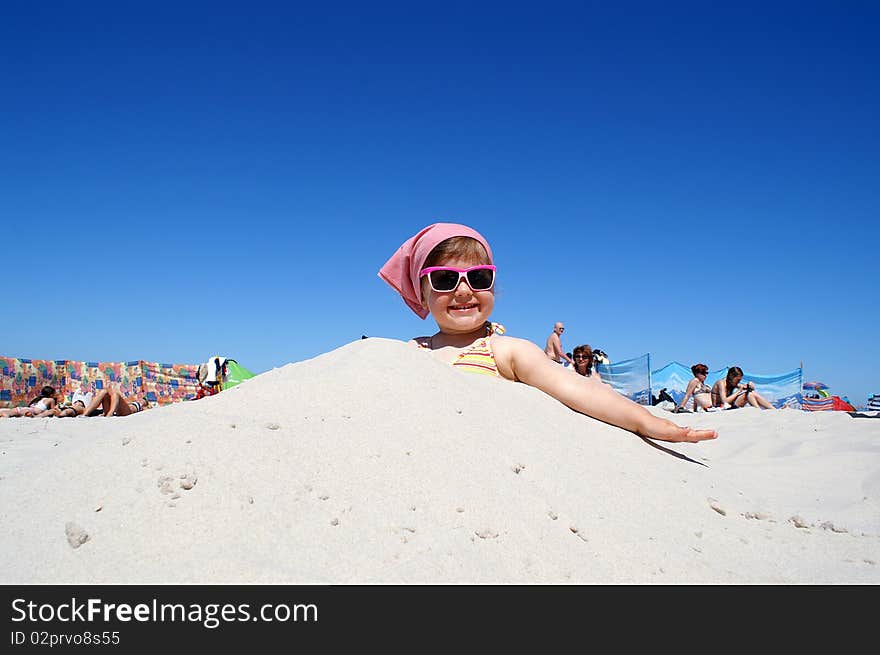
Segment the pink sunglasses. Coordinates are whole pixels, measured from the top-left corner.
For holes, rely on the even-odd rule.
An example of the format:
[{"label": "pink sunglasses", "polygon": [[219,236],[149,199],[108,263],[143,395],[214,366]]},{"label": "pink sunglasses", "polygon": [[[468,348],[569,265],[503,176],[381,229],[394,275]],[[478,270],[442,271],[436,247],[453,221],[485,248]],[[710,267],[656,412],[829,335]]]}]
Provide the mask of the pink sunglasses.
[{"label": "pink sunglasses", "polygon": [[438,266],[422,269],[419,274],[419,278],[428,276],[430,287],[436,292],[450,292],[458,288],[462,277],[473,291],[485,291],[491,289],[494,284],[496,268],[494,265],[481,265],[465,269]]}]

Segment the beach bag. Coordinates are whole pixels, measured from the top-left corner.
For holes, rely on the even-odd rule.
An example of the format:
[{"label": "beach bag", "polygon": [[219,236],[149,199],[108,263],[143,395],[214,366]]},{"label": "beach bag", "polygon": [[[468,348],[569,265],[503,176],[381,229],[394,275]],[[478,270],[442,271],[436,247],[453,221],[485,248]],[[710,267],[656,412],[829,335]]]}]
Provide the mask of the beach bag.
[{"label": "beach bag", "polygon": [[218,356],[214,356],[206,362],[199,365],[197,372],[198,386],[196,399],[217,394],[223,389],[223,384],[226,374],[226,366],[227,358]]}]

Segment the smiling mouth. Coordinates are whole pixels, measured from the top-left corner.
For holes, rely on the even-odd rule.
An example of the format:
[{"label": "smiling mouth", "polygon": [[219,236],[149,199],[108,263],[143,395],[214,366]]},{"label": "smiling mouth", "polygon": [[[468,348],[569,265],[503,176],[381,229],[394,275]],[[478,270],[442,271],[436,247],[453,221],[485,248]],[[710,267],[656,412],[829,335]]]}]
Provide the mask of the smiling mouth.
[{"label": "smiling mouth", "polygon": [[459,305],[453,305],[455,306],[450,305],[449,309],[453,311],[466,311],[471,309],[475,309],[479,306],[474,303],[469,304]]}]

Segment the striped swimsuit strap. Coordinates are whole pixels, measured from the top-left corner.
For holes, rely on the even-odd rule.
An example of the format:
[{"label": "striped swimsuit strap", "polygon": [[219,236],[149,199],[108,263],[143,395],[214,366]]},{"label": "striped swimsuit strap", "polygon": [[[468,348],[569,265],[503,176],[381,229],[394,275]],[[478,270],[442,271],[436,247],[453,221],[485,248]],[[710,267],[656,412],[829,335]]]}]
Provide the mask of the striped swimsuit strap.
[{"label": "striped swimsuit strap", "polygon": [[461,368],[466,371],[496,377],[500,376],[491,346],[489,337],[485,337],[476,342],[466,350],[459,355],[452,365]]},{"label": "striped swimsuit strap", "polygon": [[[498,323],[487,323],[487,335],[477,341],[461,353],[452,364],[466,371],[496,377],[501,377],[496,364],[490,340],[491,334],[503,335],[506,329]],[[417,342],[419,347],[425,349],[433,349],[432,339]]]}]

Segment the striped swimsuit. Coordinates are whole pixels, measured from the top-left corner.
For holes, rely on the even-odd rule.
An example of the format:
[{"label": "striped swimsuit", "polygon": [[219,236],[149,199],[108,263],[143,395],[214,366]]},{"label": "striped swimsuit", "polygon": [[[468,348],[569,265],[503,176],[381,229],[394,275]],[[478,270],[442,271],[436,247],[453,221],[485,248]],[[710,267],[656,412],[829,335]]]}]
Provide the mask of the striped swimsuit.
[{"label": "striped swimsuit", "polygon": [[[490,322],[487,326],[487,336],[480,339],[462,352],[452,364],[462,370],[474,373],[496,377],[501,377],[497,367],[491,345],[490,338],[492,334],[502,335],[506,331],[502,325]],[[431,340],[427,339],[418,343],[419,347],[425,349],[432,349]]]}]

